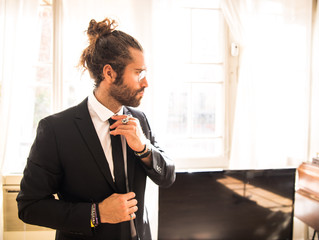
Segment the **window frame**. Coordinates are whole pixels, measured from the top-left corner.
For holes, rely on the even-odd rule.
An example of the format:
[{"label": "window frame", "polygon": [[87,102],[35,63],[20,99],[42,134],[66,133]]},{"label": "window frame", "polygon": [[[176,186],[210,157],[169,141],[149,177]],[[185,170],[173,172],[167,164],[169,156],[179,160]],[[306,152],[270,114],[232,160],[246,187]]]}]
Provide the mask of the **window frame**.
[{"label": "window frame", "polygon": [[[233,57],[228,54],[230,52],[229,45],[230,40],[229,37],[229,30],[227,24],[220,7],[216,8],[212,7],[198,7],[188,6],[182,8],[192,9],[196,9],[215,10],[219,11],[223,20],[221,24],[222,24],[223,34],[221,42],[223,46],[223,54],[221,62],[215,63],[208,63],[210,64],[219,65],[223,65],[223,70],[224,82],[208,82],[214,84],[223,84],[223,116],[224,126],[222,135],[216,138],[223,138],[222,142],[223,146],[223,150],[222,155],[218,156],[210,157],[178,157],[174,156],[174,160],[178,171],[200,171],[204,169],[221,169],[228,168],[229,164],[230,150],[230,144],[231,140],[230,135],[230,127],[229,123],[231,122],[229,118],[233,115],[231,111],[234,110],[228,105],[234,100],[230,99],[232,92],[229,88],[230,84],[230,75],[228,72],[229,65],[236,64],[237,57]],[[206,63],[190,62],[189,64],[208,64]],[[216,139],[213,136],[209,138]],[[188,139],[196,139],[192,137]],[[192,120],[188,121],[192,123]],[[233,61],[233,63],[228,62]],[[204,139],[204,137],[200,139]]]}]

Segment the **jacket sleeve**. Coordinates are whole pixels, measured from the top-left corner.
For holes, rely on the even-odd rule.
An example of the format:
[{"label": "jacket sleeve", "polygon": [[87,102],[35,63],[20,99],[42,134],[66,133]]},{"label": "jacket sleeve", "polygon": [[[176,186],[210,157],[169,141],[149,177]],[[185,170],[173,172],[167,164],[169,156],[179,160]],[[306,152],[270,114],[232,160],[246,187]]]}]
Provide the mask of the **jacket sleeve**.
[{"label": "jacket sleeve", "polygon": [[63,169],[58,154],[54,131],[47,119],[40,121],[37,131],[37,135],[31,149],[20,185],[20,191],[17,197],[18,209],[19,218],[26,223],[43,226],[64,231],[66,231],[81,235],[92,235],[90,224],[90,216],[91,204],[86,202],[72,203],[56,199],[53,195],[59,192],[60,185],[63,179]]},{"label": "jacket sleeve", "polygon": [[143,121],[141,124],[144,132],[146,136],[150,141],[152,145],[152,168],[147,168],[149,167],[144,166],[146,173],[151,180],[158,185],[165,188],[170,186],[174,183],[176,175],[175,172],[175,167],[174,163],[157,144],[155,137],[151,130],[150,126],[146,117],[144,113],[142,113],[143,117]]}]

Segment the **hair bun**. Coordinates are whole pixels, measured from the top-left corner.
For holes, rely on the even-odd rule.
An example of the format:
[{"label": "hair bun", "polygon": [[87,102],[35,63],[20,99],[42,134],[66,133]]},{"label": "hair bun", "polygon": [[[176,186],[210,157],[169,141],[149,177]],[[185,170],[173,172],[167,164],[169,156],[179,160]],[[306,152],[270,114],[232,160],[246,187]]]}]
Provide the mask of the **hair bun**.
[{"label": "hair bun", "polygon": [[100,36],[104,36],[109,34],[113,32],[117,26],[117,24],[115,20],[112,20],[108,18],[105,18],[103,21],[99,22],[97,22],[93,19],[90,21],[89,26],[87,30],[87,34],[91,43],[96,42],[96,41]]}]

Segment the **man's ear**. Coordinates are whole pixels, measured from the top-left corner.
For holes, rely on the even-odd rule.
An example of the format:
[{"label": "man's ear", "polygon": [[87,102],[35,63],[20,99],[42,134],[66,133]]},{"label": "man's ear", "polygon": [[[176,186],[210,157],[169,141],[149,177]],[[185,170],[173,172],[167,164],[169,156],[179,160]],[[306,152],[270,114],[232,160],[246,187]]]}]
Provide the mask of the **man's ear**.
[{"label": "man's ear", "polygon": [[104,79],[108,81],[108,82],[112,82],[115,81],[116,77],[116,73],[111,66],[112,65],[106,64],[103,68],[103,73]]}]

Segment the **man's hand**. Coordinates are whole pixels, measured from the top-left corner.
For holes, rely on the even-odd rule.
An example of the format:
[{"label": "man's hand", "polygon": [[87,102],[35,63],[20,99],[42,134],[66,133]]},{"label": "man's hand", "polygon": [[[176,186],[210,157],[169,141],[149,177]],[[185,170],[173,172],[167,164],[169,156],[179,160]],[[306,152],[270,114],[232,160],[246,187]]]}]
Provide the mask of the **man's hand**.
[{"label": "man's hand", "polygon": [[[146,138],[143,132],[138,119],[131,116],[123,115],[119,115],[117,116],[113,116],[112,119],[116,120],[116,122],[110,126],[111,131],[110,132],[111,135],[121,135],[125,136],[127,143],[133,151],[139,152],[143,150],[146,143]],[[122,120],[128,118],[128,122],[123,124]]]},{"label": "man's hand", "polygon": [[137,200],[133,198],[135,198],[135,193],[133,192],[128,192],[130,193],[122,194],[116,194],[116,193],[105,199],[98,205],[99,209],[100,217],[100,221],[103,223],[110,223],[114,224],[122,222],[137,218],[136,217],[135,213],[138,209],[136,205],[137,205]]}]

